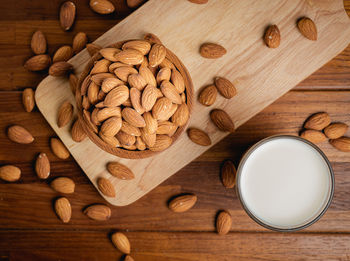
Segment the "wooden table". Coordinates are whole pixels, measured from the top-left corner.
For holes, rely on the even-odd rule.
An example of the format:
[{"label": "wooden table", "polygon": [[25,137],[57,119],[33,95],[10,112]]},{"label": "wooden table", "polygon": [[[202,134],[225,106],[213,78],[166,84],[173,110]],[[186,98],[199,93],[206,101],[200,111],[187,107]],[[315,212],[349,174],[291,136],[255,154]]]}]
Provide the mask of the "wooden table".
[{"label": "wooden table", "polygon": [[[21,181],[11,184],[0,181],[0,260],[117,260],[122,254],[112,246],[108,235],[115,230],[124,230],[132,243],[132,256],[137,260],[202,260],[350,260],[350,154],[338,152],[326,143],[319,145],[331,161],[335,171],[336,179],[335,195],[331,207],[322,219],[307,229],[297,233],[276,233],[268,231],[254,223],[243,211],[233,189],[224,189],[220,181],[219,174],[220,163],[225,159],[230,158],[238,163],[240,156],[250,145],[263,138],[275,134],[297,134],[305,118],[314,112],[323,111],[329,112],[333,120],[350,123],[350,46],[330,62],[232,134],[197,159],[136,203],[126,207],[112,207],[112,218],[106,222],[91,221],[81,211],[87,204],[104,202],[97,192],[72,158],[64,161],[57,158],[51,153],[48,145],[50,137],[55,135],[37,109],[31,113],[24,112],[21,101],[21,91],[26,87],[35,87],[45,75],[27,72],[21,65],[31,56],[29,45],[32,32],[38,28],[46,34],[51,55],[61,45],[70,44],[75,33],[83,30],[92,41],[131,12],[122,0],[114,0],[118,15],[101,16],[92,12],[85,1],[76,1],[78,13],[76,22],[72,32],[65,33],[60,29],[57,18],[61,1],[37,1],[18,0],[14,2],[4,0],[0,5],[2,12],[0,19],[0,163],[17,165],[22,171]],[[52,202],[58,195],[47,185],[48,181],[39,181],[33,170],[34,159],[39,152],[46,152],[51,161],[51,177],[70,176],[77,184],[75,193],[68,196],[72,204],[73,216],[69,224],[60,223],[53,211]],[[198,201],[194,208],[186,213],[176,214],[169,211],[166,204],[170,197],[181,192],[192,192],[198,195]],[[34,134],[36,141],[30,145],[17,145],[6,138],[6,127],[16,123],[22,124]],[[228,209],[233,216],[232,232],[225,236],[219,236],[215,233],[214,222],[217,210]],[[350,0],[344,0],[345,6],[350,14]]]}]

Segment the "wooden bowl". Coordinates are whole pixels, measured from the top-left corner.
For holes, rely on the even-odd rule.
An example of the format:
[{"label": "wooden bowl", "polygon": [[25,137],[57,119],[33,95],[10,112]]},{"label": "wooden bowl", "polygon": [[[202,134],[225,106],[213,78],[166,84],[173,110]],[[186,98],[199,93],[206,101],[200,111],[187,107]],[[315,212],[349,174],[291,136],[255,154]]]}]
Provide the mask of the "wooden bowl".
[{"label": "wooden bowl", "polygon": [[[143,151],[134,150],[128,150],[121,147],[114,147],[102,140],[94,131],[87,119],[83,117],[82,98],[80,91],[82,83],[86,76],[88,75],[94,64],[94,62],[102,58],[102,56],[97,52],[90,60],[81,74],[79,78],[76,93],[76,100],[78,112],[78,116],[87,135],[90,139],[93,142],[103,150],[119,157],[133,159],[144,158],[152,156],[160,152],[157,152],[147,149]],[[189,114],[191,115],[193,104],[193,84],[189,72],[176,55],[167,49],[167,53],[166,57],[171,61],[182,76],[185,83],[186,103],[189,109]],[[185,130],[187,126],[188,122],[184,125],[179,127],[172,137],[173,141],[170,147],[173,145],[178,138]],[[122,48],[120,47],[127,41],[121,41],[106,47]]]}]

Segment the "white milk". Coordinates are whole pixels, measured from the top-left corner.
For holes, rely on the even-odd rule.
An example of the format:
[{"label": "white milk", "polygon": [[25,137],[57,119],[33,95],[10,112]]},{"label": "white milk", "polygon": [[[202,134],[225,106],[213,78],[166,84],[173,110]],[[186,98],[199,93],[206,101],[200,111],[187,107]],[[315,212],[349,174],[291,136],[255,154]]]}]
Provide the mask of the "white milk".
[{"label": "white milk", "polygon": [[241,168],[240,177],[240,183],[241,199],[252,214],[258,219],[264,223],[273,227],[282,229],[299,227],[311,221],[319,215],[327,204],[331,193],[332,181],[330,170],[325,160],[316,149],[300,140],[295,139],[288,137],[274,138],[261,145],[254,150]]}]

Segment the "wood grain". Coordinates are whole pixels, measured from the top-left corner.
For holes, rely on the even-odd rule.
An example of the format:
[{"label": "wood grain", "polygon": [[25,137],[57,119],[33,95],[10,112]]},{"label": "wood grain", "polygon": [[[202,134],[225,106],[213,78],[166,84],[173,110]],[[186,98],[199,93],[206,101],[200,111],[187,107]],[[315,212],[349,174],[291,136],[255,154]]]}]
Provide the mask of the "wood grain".
[{"label": "wood grain", "polygon": [[[203,128],[210,136],[214,145],[228,134],[217,130],[208,117],[210,110],[220,108],[228,112],[237,127],[245,122],[343,50],[350,41],[350,22],[344,10],[342,1],[313,1],[309,2],[297,1],[284,3],[282,9],[280,0],[259,2],[262,10],[258,15],[248,12],[249,8],[255,1],[231,1],[210,2],[205,5],[198,6],[186,1],[167,1],[160,5],[154,0],[148,2],[134,13],[100,37],[95,42],[103,47],[122,39],[132,39],[140,37],[144,32],[153,32],[161,38],[164,44],[180,58],[190,72],[197,96],[201,87],[210,83],[214,77],[220,75],[234,82],[239,94],[231,101],[220,97],[214,106],[209,108],[195,104],[189,126]],[[78,163],[97,188],[97,178],[101,176],[109,179],[115,187],[117,196],[113,198],[103,197],[111,204],[121,206],[130,204],[141,197],[196,158],[210,147],[201,147],[191,142],[185,134],[179,137],[175,143],[165,151],[150,158],[139,160],[120,159],[121,163],[129,167],[135,174],[136,178],[131,181],[124,181],[110,176],[105,168],[106,163],[112,160],[112,155],[100,150],[89,141],[85,141],[79,144],[73,142],[66,128],[58,128],[56,124],[56,111],[59,104],[68,99],[74,103],[67,81],[49,76],[40,83],[36,92],[36,102],[43,115],[70,151]],[[262,42],[261,36],[269,19],[268,13],[275,13],[275,22],[280,24],[280,30],[287,35],[279,48],[275,50],[268,49]],[[319,39],[316,43],[306,39],[295,29],[295,20],[306,13],[317,19]],[[217,40],[230,52],[216,61],[201,58],[198,53],[198,47],[204,42]],[[79,75],[90,58],[86,49],[70,60]],[[148,18],[157,15],[164,22],[158,26]],[[186,31],[180,26],[184,23],[189,27],[196,28],[195,32]],[[211,17],[206,24],[196,23],[196,19],[203,19]],[[171,17],[172,11],[181,13],[182,19]],[[236,41],[232,41],[232,36],[245,36]],[[133,30],[129,30],[130,23],[134,24]],[[246,30],[244,26],[249,24],[250,30]],[[199,66],[198,60],[203,61]],[[242,12],[249,15],[242,16]]]}]

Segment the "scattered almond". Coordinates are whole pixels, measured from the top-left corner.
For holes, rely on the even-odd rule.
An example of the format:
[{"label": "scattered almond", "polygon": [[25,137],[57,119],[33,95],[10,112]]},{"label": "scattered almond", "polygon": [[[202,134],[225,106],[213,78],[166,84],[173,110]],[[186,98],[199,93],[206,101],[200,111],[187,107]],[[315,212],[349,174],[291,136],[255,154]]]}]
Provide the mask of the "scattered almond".
[{"label": "scattered almond", "polygon": [[63,30],[66,31],[70,30],[74,22],[75,18],[76,11],[76,7],[74,3],[70,1],[66,1],[61,5],[60,12],[60,24]]},{"label": "scattered almond", "polygon": [[197,200],[197,196],[192,194],[188,194],[184,195],[181,195],[174,198],[169,202],[169,209],[173,211],[174,212],[183,212],[187,211],[192,208],[195,204]]},{"label": "scattered almond", "polygon": [[304,128],[309,129],[318,130],[322,130],[326,127],[331,123],[331,120],[327,112],[320,112],[315,114],[314,114],[307,119],[304,125]]},{"label": "scattered almond", "polygon": [[216,222],[216,228],[217,232],[219,235],[223,235],[227,234],[230,230],[232,225],[232,218],[230,214],[226,211],[220,211],[220,212],[217,217]]},{"label": "scattered almond", "polygon": [[125,254],[130,254],[130,252],[131,248],[130,243],[128,239],[125,234],[124,234],[120,232],[115,232],[117,233],[113,233],[111,237],[112,242],[116,248],[120,251]]},{"label": "scattered almond", "polygon": [[55,178],[50,184],[51,187],[56,191],[60,193],[69,194],[74,193],[75,189],[75,184],[73,180],[67,177],[57,177],[59,178]]},{"label": "scattered almond", "polygon": [[225,160],[221,168],[221,180],[225,188],[232,188],[235,186],[236,178],[236,169],[232,161],[230,160]]},{"label": "scattered almond", "polygon": [[130,180],[135,178],[134,174],[133,173],[129,168],[122,164],[117,162],[109,162],[107,165],[107,169],[111,175],[123,180]]},{"label": "scattered almond", "polygon": [[215,85],[220,94],[227,99],[229,99],[233,97],[237,94],[237,91],[235,87],[228,79],[221,77],[216,77],[215,80]]},{"label": "scattered almond", "polygon": [[76,34],[73,40],[73,42],[72,47],[75,54],[79,53],[79,52],[85,48],[88,40],[86,34],[82,32],[80,32]]},{"label": "scattered almond", "polygon": [[100,190],[103,195],[110,197],[114,197],[116,196],[115,191],[115,189],[113,185],[108,179],[101,177],[100,177],[97,182],[99,190]]},{"label": "scattered almond", "polygon": [[62,103],[59,109],[58,114],[57,124],[59,128],[66,126],[71,120],[73,116],[73,105],[68,101],[64,101],[66,102]]},{"label": "scattered almond", "polygon": [[301,34],[310,40],[315,41],[317,40],[317,28],[315,24],[310,18],[304,17],[298,21],[297,25]]},{"label": "scattered almond", "polygon": [[33,109],[35,105],[34,93],[33,89],[29,88],[25,88],[22,94],[22,102],[24,107],[27,112],[31,112]]},{"label": "scattered almond", "polygon": [[348,137],[339,137],[341,138],[333,139],[332,139],[329,141],[331,145],[335,147],[337,149],[344,152],[350,152],[350,138]]},{"label": "scattered almond", "polygon": [[319,143],[323,142],[328,139],[327,138],[321,131],[313,130],[304,130],[301,134],[300,136],[305,139],[313,143]]},{"label": "scattered almond", "polygon": [[68,199],[64,197],[61,197],[56,200],[54,205],[55,211],[60,220],[64,223],[68,223],[70,221],[72,213],[71,205]]},{"label": "scattered almond", "polygon": [[266,30],[264,36],[264,40],[266,45],[270,48],[275,48],[279,47],[280,43],[280,37],[281,39],[279,28],[278,29],[277,25],[270,25]]},{"label": "scattered almond", "polygon": [[12,165],[5,165],[0,167],[0,179],[1,179],[8,182],[14,182],[20,179],[21,174],[21,170],[17,167]]},{"label": "scattered almond", "polygon": [[41,54],[32,57],[27,60],[24,65],[25,68],[30,71],[41,71],[46,69],[50,66],[51,62],[51,57],[45,54]]},{"label": "scattered almond", "polygon": [[33,35],[31,41],[31,48],[34,53],[38,55],[40,54],[44,54],[45,53],[47,48],[47,44],[45,36],[41,31],[36,31]]},{"label": "scattered almond", "polygon": [[90,8],[95,12],[103,15],[112,13],[115,11],[115,7],[114,6],[110,1],[106,0],[90,0]]},{"label": "scattered almond", "polygon": [[71,46],[66,45],[61,47],[55,52],[55,53],[53,57],[53,63],[61,61],[63,61],[67,62],[73,55],[73,50]]},{"label": "scattered almond", "polygon": [[65,159],[69,158],[70,154],[69,152],[62,142],[57,138],[51,138],[50,143],[51,149],[54,154],[59,158],[61,159]]},{"label": "scattered almond", "polygon": [[344,123],[332,123],[324,129],[324,132],[326,136],[330,139],[335,139],[339,138],[345,134],[346,133],[348,129],[348,125],[347,125]]},{"label": "scattered almond", "polygon": [[83,213],[91,219],[98,221],[105,221],[111,218],[111,210],[108,206],[101,204],[93,204],[95,205],[91,205],[84,209]]},{"label": "scattered almond", "polygon": [[17,143],[24,144],[28,144],[33,142],[34,140],[34,138],[30,132],[23,127],[19,125],[12,125],[14,126],[10,126],[7,131],[7,135],[10,140]]},{"label": "scattered almond", "polygon": [[199,95],[199,102],[204,105],[207,106],[213,105],[216,100],[217,94],[217,88],[213,85],[209,85],[202,90]]},{"label": "scattered almond", "polygon": [[207,133],[199,129],[195,128],[189,128],[187,132],[190,139],[195,143],[202,146],[207,146],[211,145],[211,140]]},{"label": "scattered almond", "polygon": [[231,133],[235,131],[235,127],[233,122],[229,115],[224,111],[220,109],[215,109],[211,111],[210,116],[210,117],[212,121],[217,127],[218,129],[222,131],[226,131],[231,132]]},{"label": "scattered almond", "polygon": [[36,161],[35,165],[35,169],[37,176],[41,179],[47,179],[50,174],[50,163],[46,153],[40,153],[37,158]]},{"label": "scattered almond", "polygon": [[73,66],[70,63],[62,61],[61,62],[57,62],[51,65],[49,69],[49,75],[57,77],[61,77],[66,75],[73,70]]},{"label": "scattered almond", "polygon": [[200,46],[200,53],[202,57],[212,59],[216,59],[221,57],[227,53],[226,49],[222,46],[218,44],[212,43],[205,43]]}]

